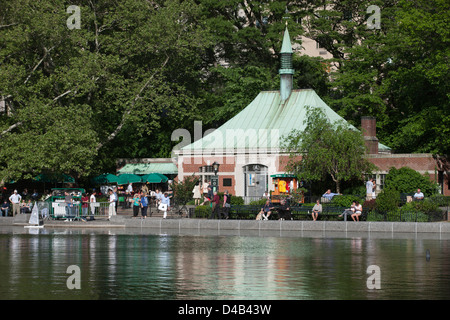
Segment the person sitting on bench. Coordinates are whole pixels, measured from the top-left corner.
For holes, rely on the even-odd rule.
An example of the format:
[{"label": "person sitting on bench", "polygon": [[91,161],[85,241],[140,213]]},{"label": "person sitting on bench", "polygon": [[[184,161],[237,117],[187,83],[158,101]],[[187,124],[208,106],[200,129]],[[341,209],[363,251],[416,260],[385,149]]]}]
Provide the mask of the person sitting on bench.
[{"label": "person sitting on bench", "polygon": [[256,220],[268,220],[272,212],[271,210],[273,210],[272,203],[271,205],[270,200],[267,200],[266,202],[259,213],[256,218]]},{"label": "person sitting on bench", "polygon": [[346,216],[350,216],[354,214],[355,213],[355,209],[356,203],[357,202],[353,201],[351,207],[347,209],[345,209],[343,213],[340,215],[339,216],[339,217]]},{"label": "person sitting on bench", "polygon": [[278,209],[277,207],[280,219],[281,220],[292,220],[292,216],[290,211],[290,207],[287,204],[285,199],[283,199],[280,204],[281,204],[279,208]]}]

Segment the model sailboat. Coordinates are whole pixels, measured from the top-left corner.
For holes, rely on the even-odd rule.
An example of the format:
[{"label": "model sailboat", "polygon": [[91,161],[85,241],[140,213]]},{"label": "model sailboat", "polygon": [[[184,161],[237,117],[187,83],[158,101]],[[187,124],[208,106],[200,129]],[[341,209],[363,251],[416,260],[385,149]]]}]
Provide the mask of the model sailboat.
[{"label": "model sailboat", "polygon": [[37,205],[35,201],[29,221],[29,225],[24,226],[24,228],[43,228],[44,226],[39,224],[39,210]]}]

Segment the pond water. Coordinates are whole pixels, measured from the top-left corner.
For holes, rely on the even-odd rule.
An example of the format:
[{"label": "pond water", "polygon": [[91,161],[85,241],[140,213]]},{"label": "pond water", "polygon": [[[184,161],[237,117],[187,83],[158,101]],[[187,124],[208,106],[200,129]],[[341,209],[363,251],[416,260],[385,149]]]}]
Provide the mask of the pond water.
[{"label": "pond water", "polygon": [[[448,299],[450,290],[450,240],[407,238],[347,236],[342,238],[293,236],[263,236],[229,235],[207,236],[195,234],[166,234],[112,230],[84,230],[44,229],[33,231],[0,227],[0,299],[149,299],[201,300],[238,299],[246,300],[341,299]],[[374,273],[368,273],[369,265],[380,268]],[[378,284],[379,288],[369,287],[368,282],[370,276],[372,284]],[[79,284],[79,288],[69,289],[69,283]]]}]

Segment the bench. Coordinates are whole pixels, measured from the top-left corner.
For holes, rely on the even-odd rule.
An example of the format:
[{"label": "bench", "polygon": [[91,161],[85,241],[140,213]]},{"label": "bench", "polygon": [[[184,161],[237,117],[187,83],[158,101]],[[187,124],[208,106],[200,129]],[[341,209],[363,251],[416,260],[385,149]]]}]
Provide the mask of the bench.
[{"label": "bench", "polygon": [[[255,205],[232,205],[229,212],[229,217],[235,219],[241,219],[254,220],[260,211],[263,206]],[[323,212],[318,216],[318,220],[328,220],[341,221],[345,220],[344,217],[338,217],[343,213],[346,208],[341,207],[327,206],[323,206]],[[291,215],[294,220],[312,220],[312,207],[306,206],[291,206]],[[270,217],[269,216],[269,220],[279,220],[279,214],[277,209],[280,205],[273,205],[274,208]],[[360,221],[366,221],[368,212],[363,209],[363,211],[359,218]],[[347,217],[347,221],[352,221],[352,217]]]}]

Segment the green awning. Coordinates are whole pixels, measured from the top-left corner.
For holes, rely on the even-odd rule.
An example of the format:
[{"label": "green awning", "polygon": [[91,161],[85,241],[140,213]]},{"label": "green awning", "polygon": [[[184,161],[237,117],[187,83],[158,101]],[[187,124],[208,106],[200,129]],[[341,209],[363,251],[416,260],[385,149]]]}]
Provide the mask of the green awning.
[{"label": "green awning", "polygon": [[137,183],[142,182],[142,180],[140,176],[133,174],[122,174],[118,176],[117,180],[117,184],[120,185],[132,183]]},{"label": "green awning", "polygon": [[117,182],[118,178],[118,177],[112,174],[106,173],[105,173],[91,179],[91,183],[95,184],[96,185],[113,183]]},{"label": "green awning", "polygon": [[148,174],[141,176],[142,182],[155,183],[164,183],[168,181],[168,177],[167,177],[164,175],[157,173],[150,173],[152,174]]},{"label": "green awning", "polygon": [[142,175],[154,173],[157,173],[165,175],[172,174],[178,174],[178,169],[176,165],[171,162],[166,163],[145,163],[127,164],[116,173],[120,174],[129,173],[133,174]]},{"label": "green awning", "polygon": [[275,178],[298,178],[294,175],[292,174],[288,174],[284,173],[286,174],[275,174],[270,176],[270,177]]}]

